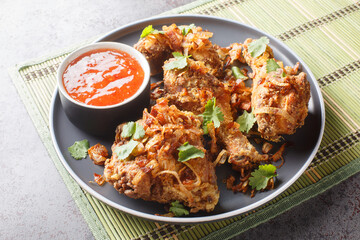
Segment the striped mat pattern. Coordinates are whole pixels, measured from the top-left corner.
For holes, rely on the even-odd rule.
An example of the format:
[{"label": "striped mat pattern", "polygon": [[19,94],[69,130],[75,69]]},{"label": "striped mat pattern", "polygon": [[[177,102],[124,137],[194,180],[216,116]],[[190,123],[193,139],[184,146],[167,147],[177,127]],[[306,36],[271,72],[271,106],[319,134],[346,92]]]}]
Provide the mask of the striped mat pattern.
[{"label": "striped mat pattern", "polygon": [[48,118],[51,99],[56,83],[56,70],[64,57],[76,48],[68,49],[58,54],[17,66],[11,71],[11,75],[21,97],[37,129],[57,168],[94,235],[96,239],[226,239],[264,222],[312,197],[317,195],[350,176],[360,171],[360,39],[360,2],[345,0],[340,1],[286,0],[200,0],[165,13],[166,14],[202,14],[218,16],[231,19],[254,26],[275,36],[283,41],[305,61],[317,79],[323,95],[326,107],[326,127],[321,145],[312,163],[303,175],[285,192],[269,203],[249,213],[227,220],[205,224],[189,225],[174,225],[151,222],[128,215],[102,203],[81,189],[65,170],[57,156],[50,138]]}]

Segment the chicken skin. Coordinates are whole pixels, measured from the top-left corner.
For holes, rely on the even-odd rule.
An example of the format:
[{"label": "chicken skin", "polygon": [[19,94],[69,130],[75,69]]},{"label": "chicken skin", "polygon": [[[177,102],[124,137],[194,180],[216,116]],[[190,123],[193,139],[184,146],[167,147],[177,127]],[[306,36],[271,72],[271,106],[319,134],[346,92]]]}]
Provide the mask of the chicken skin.
[{"label": "chicken skin", "polygon": [[[233,121],[233,114],[230,103],[231,97],[229,90],[225,84],[209,73],[206,67],[201,62],[188,59],[188,65],[186,69],[180,69],[164,70],[164,88],[170,103],[176,105],[179,109],[193,112],[198,115],[204,112],[205,105],[212,97],[216,97],[216,103],[224,115],[224,119],[219,127],[215,132],[215,136],[226,148],[229,153],[229,161],[233,166],[234,169],[249,168],[253,166],[257,166],[261,161],[266,161],[269,159],[268,155],[263,155],[257,152],[255,148],[241,132],[239,129],[239,124]],[[174,61],[174,59],[170,59],[167,63]]]},{"label": "chicken skin", "polygon": [[[116,138],[112,147],[113,153],[112,157],[106,161],[105,165],[104,176],[105,181],[109,182],[120,192],[132,198],[140,198],[149,201],[155,201],[161,203],[170,203],[177,200],[190,208],[190,212],[197,212],[201,210],[209,212],[213,210],[219,199],[219,191],[217,185],[215,171],[214,167],[203,145],[203,135],[200,118],[190,112],[184,112],[179,110],[174,106],[169,106],[167,99],[158,99],[157,104],[153,106],[150,113],[144,110],[143,118],[137,121],[145,130],[145,136],[139,140],[136,147],[128,158],[124,160],[120,159],[116,152],[117,148],[128,143],[131,139],[122,137],[123,124],[117,128]],[[185,162],[178,161],[178,148],[186,142],[194,146],[204,152],[204,157],[193,158]]]},{"label": "chicken skin", "polygon": [[[243,45],[244,49],[243,54],[246,61],[252,69],[253,73],[253,87],[251,100],[251,104],[253,108],[253,112],[256,117],[258,129],[264,139],[270,140],[275,142],[280,141],[282,134],[290,135],[295,133],[296,129],[302,126],[308,113],[308,104],[310,97],[310,85],[306,78],[306,74],[302,72],[297,75],[299,63],[294,68],[288,67],[283,68],[283,63],[274,59],[272,49],[268,45],[264,53],[257,57],[252,57],[248,50],[249,46],[254,40],[248,38]],[[279,67],[276,71],[269,71],[267,65],[270,59],[277,63]]]},{"label": "chicken skin", "polygon": [[151,70],[151,74],[154,75],[162,72],[163,63],[167,60],[172,57],[171,52],[179,52],[185,55],[191,55],[193,59],[201,61],[210,69],[212,74],[219,77],[222,73],[223,62],[218,53],[218,46],[212,44],[209,39],[214,34],[201,28],[193,25],[185,26],[178,26],[175,24],[168,26],[163,26],[161,32],[150,33],[145,37],[139,40],[133,47],[143,54],[149,62]]}]

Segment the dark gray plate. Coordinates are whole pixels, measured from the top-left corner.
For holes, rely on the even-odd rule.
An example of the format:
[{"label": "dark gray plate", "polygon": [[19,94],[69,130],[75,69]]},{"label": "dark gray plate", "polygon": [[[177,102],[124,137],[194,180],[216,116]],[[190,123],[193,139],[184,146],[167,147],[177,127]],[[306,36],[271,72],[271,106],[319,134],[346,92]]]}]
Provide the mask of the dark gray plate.
[{"label": "dark gray plate", "polygon": [[73,178],[88,192],[100,200],[120,210],[142,218],[159,221],[177,223],[198,223],[218,220],[232,217],[251,210],[271,200],[289,187],[305,170],[312,160],[319,146],[323,134],[325,118],[324,105],[320,90],[314,77],[309,69],[302,60],[283,43],[266,33],[249,26],[233,21],[214,17],[194,15],[177,15],[171,16],[158,17],[144,20],[127,25],[108,33],[96,41],[116,41],[131,45],[138,41],[142,29],[151,24],[158,29],[163,25],[174,23],[179,25],[194,23],[214,33],[212,42],[224,47],[234,42],[243,42],[247,38],[258,38],[262,36],[268,37],[276,58],[282,60],[285,65],[293,66],[300,61],[301,70],[305,72],[311,85],[311,98],[309,104],[309,113],[304,126],[293,135],[285,138],[293,144],[286,149],[284,166],[278,170],[278,176],[275,189],[271,191],[259,192],[252,198],[247,194],[234,193],[226,189],[223,181],[229,174],[233,173],[229,166],[222,166],[217,169],[218,183],[220,191],[220,201],[213,212],[193,214],[188,217],[174,218],[155,216],[156,213],[165,213],[163,205],[156,203],[132,199],[120,194],[109,184],[102,186],[88,182],[93,180],[93,173],[103,174],[103,167],[94,165],[90,159],[76,160],[71,157],[67,150],[76,140],[88,139],[91,145],[102,142],[109,150],[113,140],[96,138],[77,128],[68,120],[62,108],[57,90],[55,91],[50,112],[50,126],[53,143],[62,162]]}]

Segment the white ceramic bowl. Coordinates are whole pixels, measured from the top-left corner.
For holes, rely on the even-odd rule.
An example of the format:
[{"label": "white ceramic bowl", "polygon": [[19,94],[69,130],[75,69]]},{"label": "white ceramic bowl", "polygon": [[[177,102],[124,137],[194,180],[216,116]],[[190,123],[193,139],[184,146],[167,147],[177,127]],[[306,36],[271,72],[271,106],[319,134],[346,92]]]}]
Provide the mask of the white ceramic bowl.
[{"label": "white ceramic bowl", "polygon": [[[62,106],[67,116],[72,123],[79,128],[95,136],[113,136],[117,125],[125,121],[136,120],[141,117],[142,111],[149,106],[150,98],[150,68],[148,62],[142,54],[132,47],[121,43],[113,42],[97,42],[83,47],[73,52],[65,58],[59,67],[57,74],[57,78],[60,98]],[[67,66],[74,60],[83,54],[93,50],[97,50],[100,49],[113,49],[122,51],[128,53],[137,60],[144,71],[144,79],[142,84],[136,93],[122,102],[117,104],[106,106],[94,106],[79,102],[70,97],[66,91],[62,80],[63,74]]]}]

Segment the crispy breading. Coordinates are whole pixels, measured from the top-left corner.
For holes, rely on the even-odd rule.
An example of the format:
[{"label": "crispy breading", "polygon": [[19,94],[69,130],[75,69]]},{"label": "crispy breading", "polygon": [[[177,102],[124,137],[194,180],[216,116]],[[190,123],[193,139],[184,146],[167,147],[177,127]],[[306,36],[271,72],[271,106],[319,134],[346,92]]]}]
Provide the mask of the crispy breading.
[{"label": "crispy breading", "polygon": [[[161,33],[154,32],[139,40],[135,48],[144,54],[150,64],[152,74],[163,72],[163,90],[160,83],[152,84],[154,91],[151,96],[158,101],[149,111],[144,110],[142,119],[136,122],[145,129],[145,136],[139,140],[121,137],[124,124],[118,126],[112,150],[113,154],[111,158],[106,160],[103,178],[114,186],[116,190],[130,197],[163,203],[170,203],[177,200],[189,207],[192,212],[213,210],[219,199],[219,192],[216,180],[215,165],[224,163],[226,158],[233,168],[241,174],[240,181],[237,185],[233,176],[228,179],[227,186],[234,191],[246,192],[249,187],[249,179],[251,172],[263,162],[283,160],[282,155],[285,148],[284,143],[279,151],[272,156],[259,153],[242,132],[238,123],[233,120],[246,109],[249,113],[252,109],[257,121],[257,128],[262,138],[273,141],[279,141],[281,134],[293,134],[297,128],[304,124],[304,120],[307,115],[307,106],[310,96],[310,87],[305,73],[298,74],[299,63],[294,67],[284,67],[282,62],[275,60],[272,49],[268,46],[263,54],[254,58],[248,51],[249,44],[254,40],[248,39],[243,43],[234,43],[225,49],[211,42],[212,33],[195,26],[185,31],[186,26],[163,26]],[[205,148],[202,118],[206,103],[216,97],[216,107],[220,108],[224,118],[216,129],[213,122],[206,125],[211,141]],[[253,80],[253,88],[245,86],[244,79],[235,79],[231,71],[231,66],[246,62],[252,69],[252,73],[248,74]],[[204,152],[205,156],[191,159],[185,162],[178,162],[179,147],[187,142]],[[164,65],[178,60],[171,56],[176,51],[186,56],[187,66],[181,69],[165,69]],[[137,141],[136,146],[126,159],[120,159],[115,150],[131,141]],[[267,62],[271,58],[281,67],[277,71],[267,72]],[[247,76],[247,70],[243,68],[242,73]],[[268,187],[273,187],[275,182],[270,182]],[[263,152],[270,152],[268,145]],[[94,149],[88,153],[97,153]]]},{"label": "crispy breading", "polygon": [[299,65],[298,63],[294,68],[288,67],[283,67],[282,61],[276,61],[280,67],[277,71],[267,72],[267,62],[270,58],[274,60],[271,48],[267,46],[266,51],[258,57],[254,58],[248,51],[248,46],[254,40],[248,39],[245,41],[243,54],[246,61],[253,70],[253,86],[251,103],[257,120],[258,130],[265,139],[273,141],[280,141],[281,135],[286,134],[290,135],[295,133],[296,129],[302,126],[308,113],[308,104],[310,97],[310,85],[306,78],[306,74],[302,72],[296,76]]},{"label": "crispy breading", "polygon": [[[233,114],[230,103],[231,97],[230,92],[226,85],[210,74],[205,66],[201,62],[188,59],[188,65],[186,69],[173,69],[164,71],[164,81],[165,91],[169,95],[165,95],[170,101],[170,103],[176,105],[179,109],[193,112],[197,114],[203,113],[206,102],[214,96],[217,104],[224,115],[224,120],[221,124],[220,128],[216,130],[216,135],[219,141],[224,145],[230,156],[229,161],[235,169],[247,168],[257,166],[261,161],[265,161],[269,159],[267,155],[263,155],[257,152],[255,148],[241,132],[238,124],[233,121]],[[170,58],[169,62],[174,61]],[[245,165],[249,162],[248,166]]]},{"label": "crispy breading", "polygon": [[223,62],[218,52],[218,46],[212,44],[209,39],[214,34],[201,28],[201,27],[192,26],[191,30],[185,36],[181,28],[190,26],[178,26],[175,24],[171,25],[162,27],[163,33],[150,34],[139,40],[139,42],[134,45],[135,49],[141,52],[147,59],[150,65],[152,75],[157,74],[161,72],[164,61],[172,57],[171,52],[179,52],[185,55],[191,55],[193,59],[201,61],[208,67],[213,75],[220,76],[222,73]]},{"label": "crispy breading", "polygon": [[177,109],[174,105],[169,106],[167,99],[159,99],[156,105],[153,106],[150,113],[144,110],[143,118],[137,121],[145,130],[145,134],[144,138],[139,140],[139,144],[143,150],[132,154],[129,159],[123,160],[119,159],[115,152],[116,148],[127,143],[130,140],[121,136],[123,124],[117,128],[116,139],[112,147],[113,153],[111,158],[105,162],[104,179],[115,187],[116,190],[132,198],[140,198],[149,201],[156,201],[160,203],[170,203],[176,200],[191,208],[191,212],[196,212],[200,210],[208,211],[212,211],[217,203],[219,198],[219,192],[216,181],[215,169],[208,153],[206,153],[204,158],[199,157],[191,159],[186,162],[178,162],[178,148],[186,142],[205,152],[203,144],[203,133],[200,118],[190,112],[184,112]]},{"label": "crispy breading", "polygon": [[136,49],[144,55],[150,65],[151,75],[155,75],[161,73],[163,64],[165,60],[169,59],[172,55],[172,50],[170,47],[168,39],[165,35],[161,34],[150,34],[144,38],[140,39],[134,46],[135,50]]}]

